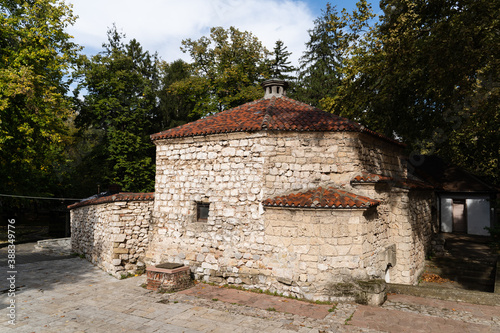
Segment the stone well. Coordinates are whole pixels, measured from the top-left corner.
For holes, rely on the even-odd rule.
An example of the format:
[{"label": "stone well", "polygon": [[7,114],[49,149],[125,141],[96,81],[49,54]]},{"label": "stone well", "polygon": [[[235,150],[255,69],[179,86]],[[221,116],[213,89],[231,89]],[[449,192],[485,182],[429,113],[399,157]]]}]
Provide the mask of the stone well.
[{"label": "stone well", "polygon": [[162,292],[173,292],[189,288],[194,285],[192,280],[189,267],[182,264],[170,263],[165,263],[154,266],[147,266],[146,270],[147,276],[147,289]]}]

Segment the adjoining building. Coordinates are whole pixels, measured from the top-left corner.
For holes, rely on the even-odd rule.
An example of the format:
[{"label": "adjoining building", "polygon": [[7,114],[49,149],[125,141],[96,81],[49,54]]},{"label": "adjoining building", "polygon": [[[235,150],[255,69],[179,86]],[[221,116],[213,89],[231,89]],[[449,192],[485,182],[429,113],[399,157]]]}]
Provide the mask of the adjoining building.
[{"label": "adjoining building", "polygon": [[447,163],[437,156],[433,155],[420,155],[412,159],[415,172],[420,178],[424,179],[434,187],[437,201],[436,204],[438,212],[440,231],[444,233],[460,233],[485,236],[489,235],[488,229],[493,227],[495,219],[495,202],[498,191],[493,185],[489,184],[477,177],[454,165]]}]

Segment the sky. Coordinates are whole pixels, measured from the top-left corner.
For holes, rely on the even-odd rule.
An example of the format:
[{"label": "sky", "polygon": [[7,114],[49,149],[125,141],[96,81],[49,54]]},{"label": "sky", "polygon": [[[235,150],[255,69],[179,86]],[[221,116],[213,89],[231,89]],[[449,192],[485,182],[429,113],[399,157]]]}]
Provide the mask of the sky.
[{"label": "sky", "polygon": [[[191,58],[180,50],[182,40],[190,38],[196,40],[203,36],[209,36],[210,28],[220,26],[227,28],[233,26],[242,31],[248,31],[255,35],[268,50],[272,51],[277,40],[282,40],[291,54],[290,59],[295,66],[305,50],[305,44],[309,39],[308,31],[314,27],[314,20],[320,16],[328,1],[324,0],[144,0],[140,1],[134,0],[64,0],[73,5],[73,12],[78,18],[75,24],[67,29],[76,43],[84,47],[83,53],[93,56],[102,50],[102,44],[107,41],[107,30],[115,24],[118,31],[124,33],[127,41],[134,38],[140,43],[143,48],[151,53],[157,52],[160,58],[168,62],[180,59],[190,62]],[[356,0],[330,1],[339,11],[344,7],[351,10],[355,7]],[[374,11],[377,12],[379,6],[375,5]]]}]

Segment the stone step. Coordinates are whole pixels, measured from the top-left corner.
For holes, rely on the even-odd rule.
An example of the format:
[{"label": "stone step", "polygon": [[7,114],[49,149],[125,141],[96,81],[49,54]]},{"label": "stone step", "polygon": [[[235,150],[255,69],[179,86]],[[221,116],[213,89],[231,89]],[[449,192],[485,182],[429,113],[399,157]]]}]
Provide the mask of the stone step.
[{"label": "stone step", "polygon": [[465,302],[469,303],[493,306],[498,306],[500,303],[500,294],[496,294],[489,292],[485,292],[473,290],[442,288],[435,285],[418,286],[394,284],[387,284],[387,289],[388,293],[402,294],[423,297],[434,298],[444,300]]},{"label": "stone step", "polygon": [[39,240],[35,246],[34,245],[35,250],[40,251],[52,252],[65,253],[71,253],[71,238],[69,237],[67,238],[47,239],[43,240]]},{"label": "stone step", "polygon": [[442,266],[438,266],[434,264],[426,264],[426,272],[437,274],[441,276],[457,276],[465,278],[469,278],[490,279],[494,278],[495,272],[495,266],[478,267],[474,266],[470,267],[464,267]]},{"label": "stone step", "polygon": [[447,279],[461,284],[462,285],[470,287],[467,289],[472,289],[479,288],[482,286],[488,287],[485,289],[489,289],[493,288],[495,281],[493,278],[489,277],[489,278],[467,277],[460,276],[456,275],[443,275],[437,274],[442,278]]},{"label": "stone step", "polygon": [[434,258],[436,259],[426,261],[426,265],[425,272],[432,274],[437,274],[442,278],[450,280],[457,284],[453,287],[461,287],[468,290],[476,290],[488,292],[493,292],[495,281],[495,277],[496,269],[494,264],[477,261],[473,261],[469,259],[443,258]]},{"label": "stone step", "polygon": [[494,256],[474,257],[467,257],[449,256],[435,257],[431,259],[425,261],[430,262],[437,264],[449,265],[460,266],[475,265],[479,265],[490,266],[495,265],[498,256]]}]

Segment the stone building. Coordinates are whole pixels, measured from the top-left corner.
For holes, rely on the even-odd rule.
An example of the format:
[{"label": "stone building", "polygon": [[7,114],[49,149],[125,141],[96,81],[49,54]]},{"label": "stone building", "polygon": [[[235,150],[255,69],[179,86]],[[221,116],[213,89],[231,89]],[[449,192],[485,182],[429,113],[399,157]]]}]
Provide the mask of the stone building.
[{"label": "stone building", "polygon": [[[116,218],[113,230],[127,233],[121,242],[108,241],[108,261],[113,260],[111,272],[124,271],[141,261],[150,264],[173,262],[189,265],[195,279],[224,284],[241,284],[247,287],[260,288],[309,299],[331,299],[336,297],[336,286],[354,281],[381,278],[395,283],[414,284],[423,269],[425,256],[432,232],[432,189],[420,182],[407,179],[406,165],[403,153],[404,145],[349,120],[323,111],[286,97],[284,81],[272,80],[264,82],[265,98],[150,136],[157,147],[156,164],[156,181],[151,220],[146,231],[148,246],[141,245],[141,255],[129,260],[129,253],[114,253],[112,248],[124,248],[138,252],[120,217]],[[86,222],[79,212],[89,204],[80,203],[72,208],[72,226],[94,225],[94,230],[101,222]],[[93,247],[78,247],[74,249],[92,257]]]}]

